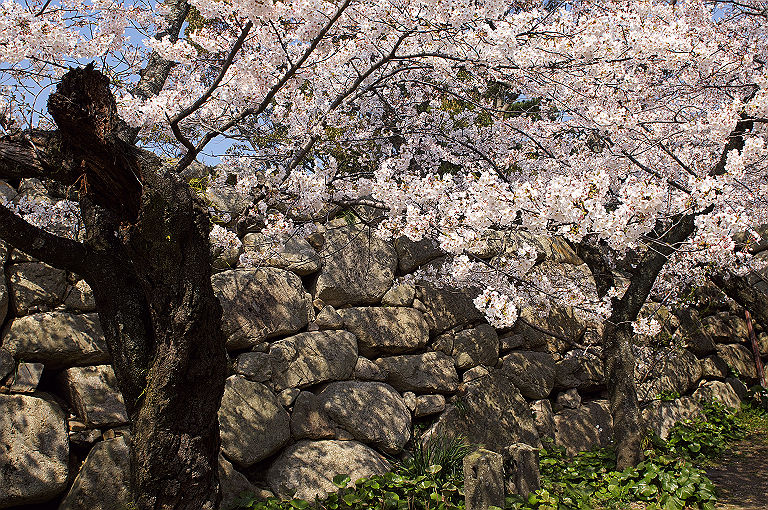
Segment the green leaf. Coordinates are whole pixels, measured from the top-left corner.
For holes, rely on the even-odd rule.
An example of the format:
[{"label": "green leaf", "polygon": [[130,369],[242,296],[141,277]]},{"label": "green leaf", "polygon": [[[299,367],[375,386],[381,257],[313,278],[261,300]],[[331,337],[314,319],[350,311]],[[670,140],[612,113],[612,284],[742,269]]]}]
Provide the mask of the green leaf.
[{"label": "green leaf", "polygon": [[350,506],[362,502],[362,500],[359,495],[358,495],[354,493],[349,493],[344,495],[342,499]]},{"label": "green leaf", "polygon": [[335,476],[334,476],[332,480],[334,485],[339,488],[342,489],[346,487],[349,483],[350,482],[350,478],[348,475],[344,474],[339,474]]},{"label": "green leaf", "polygon": [[309,507],[310,503],[307,501],[300,499],[292,499],[289,503],[291,507],[296,509],[303,510]]}]

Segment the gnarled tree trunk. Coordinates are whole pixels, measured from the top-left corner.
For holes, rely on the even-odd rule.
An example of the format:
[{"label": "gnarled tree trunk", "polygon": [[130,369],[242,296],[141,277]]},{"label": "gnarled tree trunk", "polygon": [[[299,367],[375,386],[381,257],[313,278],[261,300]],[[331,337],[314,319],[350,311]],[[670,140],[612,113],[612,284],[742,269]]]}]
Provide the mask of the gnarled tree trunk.
[{"label": "gnarled tree trunk", "polygon": [[[52,179],[69,186],[76,184],[87,237],[82,243],[43,232],[0,206],[0,238],[48,264],[80,274],[93,290],[116,375],[131,419],[131,489],[139,509],[216,509],[220,498],[217,470],[220,443],[217,414],[223,392],[226,366],[225,340],[220,327],[221,309],[211,286],[211,264],[208,238],[211,225],[204,205],[184,182],[155,156],[118,138],[119,122],[107,79],[90,66],[68,72],[49,101],[49,110],[60,129],[53,132],[24,133],[0,139],[0,177],[11,178],[35,177]],[[29,142],[30,135],[50,142],[37,148]]]}]

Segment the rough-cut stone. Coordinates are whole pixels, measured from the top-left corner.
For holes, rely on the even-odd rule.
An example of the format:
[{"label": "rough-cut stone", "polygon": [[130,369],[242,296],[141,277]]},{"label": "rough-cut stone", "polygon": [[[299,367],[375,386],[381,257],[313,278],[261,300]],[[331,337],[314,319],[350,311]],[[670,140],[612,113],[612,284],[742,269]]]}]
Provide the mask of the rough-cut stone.
[{"label": "rough-cut stone", "polygon": [[427,238],[417,242],[412,241],[406,237],[401,237],[395,240],[394,244],[398,257],[398,267],[401,274],[407,274],[412,272],[419,267],[443,255],[442,251],[434,240]]},{"label": "rough-cut stone", "polygon": [[347,331],[319,331],[303,333],[275,342],[270,347],[269,355],[272,365],[272,381],[278,391],[287,388],[304,388],[322,382],[347,379],[352,376],[358,357],[356,337]]},{"label": "rough-cut stone", "polygon": [[357,440],[374,446],[390,454],[398,453],[411,437],[411,414],[401,396],[389,385],[377,382],[345,381],[330,384],[318,395],[325,413],[336,423],[352,434]]},{"label": "rough-cut stone", "polygon": [[481,448],[463,458],[465,504],[466,510],[486,510],[492,506],[500,508],[505,507],[505,485],[504,460],[501,454]]},{"label": "rough-cut stone", "polygon": [[84,280],[80,280],[67,289],[64,299],[64,304],[67,309],[74,310],[80,312],[91,312],[96,311],[96,305],[94,296],[91,288]]},{"label": "rough-cut stone", "polygon": [[294,333],[308,324],[311,304],[299,277],[293,273],[275,268],[258,268],[226,271],[216,274],[212,278],[212,286],[223,308],[222,328],[227,338],[227,349],[238,349],[250,347],[272,337]]},{"label": "rough-cut stone", "polygon": [[613,433],[612,419],[607,401],[592,401],[584,404],[577,409],[566,409],[554,415],[555,429],[555,443],[564,447],[569,455],[574,455],[579,452],[589,450],[595,447],[607,447],[610,443]]},{"label": "rough-cut stone", "polygon": [[533,416],[536,429],[540,437],[554,438],[555,432],[554,414],[552,405],[550,401],[546,399],[531,402],[530,406]]},{"label": "rough-cut stone", "polygon": [[577,389],[572,388],[564,392],[559,393],[556,399],[556,404],[558,409],[562,409],[567,408],[574,409],[578,408],[581,404],[581,397],[579,394]]},{"label": "rough-cut stone", "polygon": [[25,395],[0,395],[0,508],[6,508],[18,505],[29,505],[50,500],[65,490],[68,476],[69,447],[64,413],[59,406],[44,399]]},{"label": "rough-cut stone", "polygon": [[295,401],[298,396],[301,392],[301,390],[297,388],[288,388],[280,392],[278,396],[278,400],[283,407],[287,408],[291,406]]},{"label": "rough-cut stone", "polygon": [[590,354],[581,355],[567,356],[555,364],[555,386],[562,389],[569,388],[575,388],[580,391],[585,392],[595,391],[605,385],[604,366],[602,360],[597,356]]},{"label": "rough-cut stone", "polygon": [[422,313],[412,308],[396,307],[389,308],[381,307],[362,307],[344,309],[338,311],[344,321],[344,328],[352,333],[357,337],[360,354],[367,357],[410,352],[425,346],[430,338],[427,324]]},{"label": "rough-cut stone", "polygon": [[375,362],[387,375],[386,382],[400,391],[412,391],[420,393],[450,393],[456,390],[459,382],[453,359],[442,353],[434,352],[428,352],[423,354],[393,356],[379,359]]},{"label": "rough-cut stone", "polygon": [[3,346],[18,359],[40,362],[53,369],[69,366],[110,363],[110,359],[99,320],[96,314],[75,315],[61,312],[46,312],[15,319],[5,335]]},{"label": "rough-cut stone", "polygon": [[446,405],[446,400],[444,395],[420,395],[416,397],[416,405],[413,411],[414,417],[418,418],[444,412]]},{"label": "rough-cut stone", "polygon": [[301,391],[295,400],[290,419],[291,436],[294,440],[305,439],[331,439],[336,437],[335,430],[336,426],[326,414],[322,407],[322,400],[316,395],[308,391]]},{"label": "rough-cut stone", "polygon": [[14,372],[16,364],[13,355],[5,349],[0,348],[0,383],[10,374]]},{"label": "rough-cut stone", "polygon": [[244,250],[241,244],[231,244],[227,246],[219,246],[214,249],[212,255],[212,269],[215,271],[220,271],[234,269],[238,264],[241,256]]},{"label": "rough-cut stone", "polygon": [[129,488],[130,479],[129,474],[129,438],[125,436],[119,436],[114,439],[100,442],[96,444],[89,453],[69,492],[59,506],[59,510],[113,510],[131,507],[133,503]]},{"label": "rough-cut stone", "polygon": [[671,428],[678,422],[688,419],[704,419],[700,404],[697,400],[691,397],[684,397],[671,401],[655,401],[642,411],[642,417],[646,424],[647,428],[653,431],[663,439],[667,439]]},{"label": "rough-cut stone", "polygon": [[728,374],[728,366],[724,360],[716,355],[712,355],[700,360],[702,371],[702,378],[707,378],[724,379]]},{"label": "rough-cut stone", "polygon": [[324,305],[317,315],[315,321],[320,329],[343,329],[343,319],[331,305]]},{"label": "rough-cut stone", "polygon": [[695,386],[701,377],[702,370],[699,361],[694,354],[686,350],[681,351],[669,351],[654,364],[646,382],[641,383],[638,387],[638,397],[644,401],[657,399],[659,395],[666,393],[674,393],[681,395],[689,393]]},{"label": "rough-cut stone", "polygon": [[404,392],[402,396],[405,404],[408,409],[412,412],[416,409],[416,394],[412,392]]},{"label": "rough-cut stone", "polygon": [[437,338],[434,344],[435,349],[454,357],[458,368],[464,370],[479,365],[494,366],[498,360],[499,354],[499,340],[495,329],[487,324],[482,324],[475,328],[469,329],[453,333],[446,333]]},{"label": "rough-cut stone", "polygon": [[520,349],[524,345],[525,341],[525,337],[522,334],[510,333],[500,337],[500,353],[507,353],[512,350]]},{"label": "rough-cut stone", "polygon": [[284,496],[295,490],[295,497],[312,501],[317,496],[324,497],[328,493],[337,490],[332,481],[334,474],[347,474],[352,480],[384,473],[390,470],[391,466],[386,459],[374,450],[356,441],[341,441],[326,440],[322,441],[301,441],[284,450],[280,456],[269,468],[266,478],[269,485],[276,494]]},{"label": "rough-cut stone", "polygon": [[516,443],[508,448],[507,453],[509,460],[510,471],[507,475],[510,483],[508,487],[510,493],[518,494],[525,497],[540,488],[539,453],[538,449],[523,443]]},{"label": "rough-cut stone", "polygon": [[415,297],[415,286],[408,283],[397,283],[387,291],[387,292],[382,298],[382,305],[389,306],[411,306]]},{"label": "rough-cut stone", "polygon": [[118,390],[116,378],[112,367],[108,365],[86,367],[73,367],[63,372],[61,377],[70,403],[82,420],[88,424],[97,427],[109,427],[122,425],[129,422],[122,395]]},{"label": "rough-cut stone", "polygon": [[551,306],[549,310],[540,310],[530,307],[522,308],[520,316],[513,329],[514,333],[522,334],[525,339],[524,347],[530,348],[544,346],[549,352],[562,352],[570,348],[570,344],[557,337],[566,338],[575,341],[582,337],[587,328],[586,323],[576,316],[572,308]]},{"label": "rough-cut stone", "polygon": [[222,451],[231,461],[245,468],[268,457],[279,450],[290,438],[289,415],[280,404],[276,396],[263,384],[249,381],[241,376],[232,376],[227,379],[219,415]]},{"label": "rough-cut stone", "polygon": [[317,272],[322,264],[321,258],[307,240],[297,235],[284,235],[276,241],[272,236],[267,236],[261,233],[249,233],[243,239],[243,246],[246,251],[254,251],[263,255],[259,259],[265,265],[288,270],[300,275],[306,275]]},{"label": "rough-cut stone", "polygon": [[757,372],[753,356],[750,350],[739,344],[727,344],[723,345],[717,345],[718,356],[723,359],[729,367],[733,369],[739,376],[753,379],[757,379]]},{"label": "rough-cut stone", "polygon": [[206,192],[206,198],[209,205],[216,211],[218,219],[232,224],[245,210],[251,203],[248,197],[244,194],[236,189],[235,186],[227,184],[208,188]]},{"label": "rough-cut stone", "polygon": [[395,270],[397,266],[397,256],[393,247],[377,237],[371,229],[354,226],[339,226],[326,231],[322,254],[325,263],[319,274],[315,287],[314,296],[321,299],[327,304],[335,306],[346,304],[366,304],[379,302],[393,283]]},{"label": "rough-cut stone", "polygon": [[416,297],[426,308],[425,316],[430,332],[439,333],[459,325],[473,324],[483,319],[482,315],[473,302],[473,297],[470,293],[466,292],[436,287],[427,283],[421,283],[417,288]]},{"label": "rough-cut stone", "polygon": [[262,352],[246,352],[238,356],[235,368],[235,372],[252,381],[259,382],[267,382],[272,376],[272,365],[270,356],[266,353]]},{"label": "rough-cut stone", "polygon": [[62,302],[67,287],[66,272],[39,262],[21,263],[11,265],[8,271],[13,305],[16,316],[26,315],[38,312],[50,311]]},{"label": "rough-cut stone", "polygon": [[44,368],[43,363],[28,363],[22,362],[17,365],[11,386],[10,391],[16,393],[31,393],[35,392],[42,376]]},{"label": "rough-cut stone", "polygon": [[228,510],[234,507],[235,503],[240,496],[245,495],[253,495],[260,499],[265,499],[273,495],[271,492],[256,487],[241,473],[237,471],[233,464],[228,461],[221,453],[218,457],[218,471],[220,482],[222,498],[219,508],[222,510]]},{"label": "rough-cut stone", "polygon": [[357,380],[372,381],[386,381],[387,374],[375,363],[364,357],[359,357],[356,363],[353,375],[353,378]]},{"label": "rough-cut stone", "polygon": [[507,377],[500,370],[477,367],[479,371],[484,371],[485,375],[464,384],[464,391],[455,397],[452,405],[448,406],[435,425],[428,431],[427,436],[433,438],[462,436],[472,443],[493,451],[502,452],[513,443],[522,442],[539,447],[540,443],[529,406],[519,391]]},{"label": "rough-cut stone", "polygon": [[555,374],[555,362],[552,356],[547,353],[524,351],[510,353],[502,359],[502,369],[504,373],[520,391],[524,397],[538,400],[548,397],[554,388]]},{"label": "rough-cut stone", "polygon": [[738,409],[740,408],[741,400],[732,386],[726,382],[718,381],[702,382],[693,394],[692,398],[703,404],[716,400],[725,406]]}]

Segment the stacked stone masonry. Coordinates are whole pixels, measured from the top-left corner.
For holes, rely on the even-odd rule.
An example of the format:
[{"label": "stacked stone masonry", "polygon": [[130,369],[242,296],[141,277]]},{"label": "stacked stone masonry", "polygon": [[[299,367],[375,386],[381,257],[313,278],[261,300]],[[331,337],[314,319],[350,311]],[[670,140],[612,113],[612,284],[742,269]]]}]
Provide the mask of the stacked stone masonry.
[{"label": "stacked stone masonry", "polygon": [[[415,441],[460,434],[495,453],[523,443],[537,448],[546,436],[573,452],[610,444],[612,428],[599,345],[594,342],[586,351],[575,348],[599,337],[600,325],[585,323],[572,310],[522,311],[526,321],[506,331],[488,326],[472,303],[473,292],[445,288],[409,275],[424,265],[439,267],[443,254],[427,241],[413,242],[404,238],[388,243],[376,238],[368,228],[341,218],[319,226],[309,238],[290,239],[284,250],[268,258],[264,267],[237,267],[237,257],[225,253],[217,261],[212,283],[222,305],[231,366],[219,415],[222,441],[220,468],[226,506],[241,491],[282,494],[297,490],[297,496],[310,498],[333,489],[330,479],[339,472],[355,478],[382,472]],[[108,508],[105,502],[127,501],[127,452],[130,441],[128,417],[116,385],[90,289],[75,275],[56,270],[0,243],[0,325],[0,509],[47,503],[63,510]],[[637,382],[647,424],[663,437],[676,420],[701,416],[701,403],[715,398],[733,407],[739,404],[740,379],[748,384],[758,379],[742,312],[726,301],[712,297],[707,306],[664,312],[664,331],[679,348],[658,351],[638,342]],[[584,273],[585,266],[563,241],[499,235],[476,254],[490,259],[523,240],[536,245],[542,263],[561,264],[565,270]],[[267,241],[258,234],[245,232],[242,239],[249,250]],[[758,329],[762,356],[768,356],[768,333]]]}]

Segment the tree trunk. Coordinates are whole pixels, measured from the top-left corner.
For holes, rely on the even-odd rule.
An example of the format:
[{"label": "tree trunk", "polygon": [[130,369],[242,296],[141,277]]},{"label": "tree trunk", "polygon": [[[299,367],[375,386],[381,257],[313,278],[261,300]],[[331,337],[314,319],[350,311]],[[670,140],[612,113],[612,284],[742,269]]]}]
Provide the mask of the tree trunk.
[{"label": "tree trunk", "polygon": [[14,141],[13,162],[0,161],[0,176],[51,177],[66,185],[80,184],[79,199],[87,236],[82,243],[58,237],[33,227],[0,205],[0,236],[17,248],[49,264],[80,274],[92,288],[117,379],[131,419],[131,489],[135,505],[142,510],[215,510],[219,505],[218,457],[220,445],[217,415],[226,376],[225,338],[221,330],[221,309],[211,286],[211,262],[208,238],[211,225],[205,206],[192,190],[154,155],[119,140],[113,99],[106,78],[90,66],[68,72],[49,101],[49,109],[60,129],[48,136],[57,143],[46,159],[40,160],[41,148]]},{"label": "tree trunk", "polygon": [[620,319],[619,314],[615,313],[607,323],[602,337],[604,361],[610,408],[613,421],[617,469],[622,470],[627,467],[633,466],[643,460],[642,441],[645,432],[639,407],[635,381],[635,359],[631,349],[634,336],[631,323]]}]

